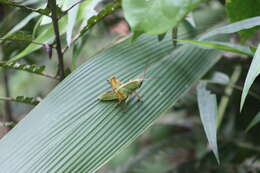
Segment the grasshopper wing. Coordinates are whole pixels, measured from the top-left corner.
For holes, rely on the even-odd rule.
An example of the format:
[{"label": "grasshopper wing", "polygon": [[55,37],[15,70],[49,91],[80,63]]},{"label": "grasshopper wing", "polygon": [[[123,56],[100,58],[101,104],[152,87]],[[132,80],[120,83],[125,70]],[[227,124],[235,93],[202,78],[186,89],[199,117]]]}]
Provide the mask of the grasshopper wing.
[{"label": "grasshopper wing", "polygon": [[118,97],[116,93],[112,90],[110,91],[109,91],[99,96],[98,99],[102,100],[100,101],[105,101],[118,100]]},{"label": "grasshopper wing", "polygon": [[121,85],[118,89],[118,91],[119,91],[124,94],[126,95],[130,95],[134,92],[139,88],[141,87],[143,80],[139,79],[141,80],[138,79],[137,80],[133,80]]}]

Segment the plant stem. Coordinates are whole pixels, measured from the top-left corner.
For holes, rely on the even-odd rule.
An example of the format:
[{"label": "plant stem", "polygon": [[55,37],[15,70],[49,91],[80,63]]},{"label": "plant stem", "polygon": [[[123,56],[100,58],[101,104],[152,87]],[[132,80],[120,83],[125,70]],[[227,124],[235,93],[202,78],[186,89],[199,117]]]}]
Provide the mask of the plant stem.
[{"label": "plant stem", "polygon": [[59,32],[58,17],[56,11],[57,7],[56,4],[56,0],[48,0],[48,6],[51,10],[52,13],[51,14],[52,21],[55,35],[56,44],[57,56],[58,54],[59,67],[60,81],[61,81],[65,78],[64,65],[63,59],[63,55],[61,47],[60,35]]},{"label": "plant stem", "polygon": [[[230,96],[233,92],[234,87],[233,87],[240,77],[240,76],[242,72],[242,67],[239,65],[237,65],[234,70],[233,74],[232,75],[229,83],[225,89],[224,93],[226,93],[224,94]],[[228,105],[230,97],[226,97],[224,95],[221,99],[219,106],[218,113],[219,111],[218,115],[217,124],[217,128],[218,130],[220,126],[221,126],[224,115],[226,111],[226,109]]]},{"label": "plant stem", "polygon": [[79,1],[72,5],[67,9],[64,11],[65,14],[69,12],[68,11],[75,7],[77,5],[85,1],[86,0],[79,0]]},{"label": "plant stem", "polygon": [[[12,118],[12,111],[11,106],[9,101],[5,101],[4,105],[5,111],[4,121],[7,122],[13,121]],[[10,92],[9,83],[8,74],[6,70],[3,70],[4,85],[5,91],[5,96],[8,97],[10,96]]]},{"label": "plant stem", "polygon": [[[52,76],[46,73],[43,72],[42,73],[38,73],[38,75],[40,75],[49,78],[49,79],[53,79],[53,80],[59,80],[59,78],[58,77]],[[36,74],[37,74],[37,73]]]},{"label": "plant stem", "polygon": [[28,102],[20,101],[15,98],[7,97],[1,97],[0,95],[0,100],[8,102],[14,102],[26,104],[34,105],[34,106],[38,104],[40,102],[36,103]]}]

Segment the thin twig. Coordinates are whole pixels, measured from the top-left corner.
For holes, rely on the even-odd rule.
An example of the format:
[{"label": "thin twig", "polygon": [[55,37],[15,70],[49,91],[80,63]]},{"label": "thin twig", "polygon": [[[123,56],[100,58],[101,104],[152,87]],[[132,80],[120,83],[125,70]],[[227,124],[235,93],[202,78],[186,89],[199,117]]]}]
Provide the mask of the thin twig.
[{"label": "thin twig", "polygon": [[[248,95],[249,95],[260,101],[260,95],[259,95],[256,93],[252,91],[248,91]],[[236,85],[231,85],[232,87],[242,92],[243,91],[243,87]]]},{"label": "thin twig", "polygon": [[10,97],[0,97],[0,100],[8,102],[10,101],[14,101],[16,100]]},{"label": "thin twig", "polygon": [[[260,101],[260,95],[255,92],[251,91],[248,91],[248,95],[249,95],[256,99]],[[243,91],[243,87],[242,87],[238,85],[233,84],[229,84],[229,86],[237,90],[242,92]],[[218,83],[214,83],[214,84],[226,86],[227,84]],[[231,96],[229,95],[225,94],[227,95],[225,96]]]},{"label": "thin twig", "polygon": [[76,6],[77,5],[85,1],[86,0],[80,0],[74,4],[64,11],[65,14],[70,10]]},{"label": "thin twig", "polygon": [[[227,86],[224,91],[225,95],[229,95],[230,96],[233,92],[234,87],[232,87],[233,84],[234,86],[236,82],[237,82],[241,75],[242,71],[242,67],[239,65],[238,64],[235,68],[230,80],[230,81],[227,85]],[[228,105],[230,97],[226,97],[224,95],[221,99],[219,106],[218,113],[217,126],[217,128],[218,130],[221,125],[224,115],[226,111],[226,109]]]},{"label": "thin twig", "polygon": [[[231,87],[237,90],[242,92],[243,91],[243,87],[239,86],[240,85],[230,84],[217,83],[213,83],[213,84],[225,86],[229,85]],[[249,95],[260,101],[260,95],[253,91],[248,91],[248,95]],[[223,94],[223,96],[228,97],[230,97],[230,94]]]},{"label": "thin twig", "polygon": [[60,80],[58,77],[52,76],[43,72],[41,73],[34,73],[45,77],[56,80]]},{"label": "thin twig", "polygon": [[51,10],[52,11],[51,16],[54,30],[56,43],[56,48],[58,56],[59,66],[60,81],[62,81],[65,77],[64,66],[63,57],[63,53],[62,53],[60,37],[59,30],[58,19],[56,11],[57,7],[56,4],[56,0],[48,0],[48,6]]},{"label": "thin twig", "polygon": [[[235,84],[231,84],[217,83],[211,83],[214,84],[223,86],[227,86],[228,85],[233,88],[237,90],[242,92],[243,91],[243,87]],[[256,99],[260,101],[260,95],[253,91],[248,91],[248,95],[251,96]],[[223,94],[226,96],[230,96],[230,94]]]}]

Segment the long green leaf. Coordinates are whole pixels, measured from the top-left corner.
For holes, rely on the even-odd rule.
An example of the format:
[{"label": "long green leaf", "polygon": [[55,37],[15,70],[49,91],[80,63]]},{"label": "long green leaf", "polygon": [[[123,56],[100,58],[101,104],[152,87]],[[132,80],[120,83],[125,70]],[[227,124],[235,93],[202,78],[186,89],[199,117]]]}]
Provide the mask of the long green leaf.
[{"label": "long green leaf", "polygon": [[240,111],[242,110],[245,100],[246,97],[251,86],[258,75],[259,75],[260,71],[259,64],[260,66],[260,44],[259,44],[255,54],[253,58],[253,60],[250,66],[246,79],[243,90],[241,98],[240,107]]},{"label": "long green leaf", "polygon": [[[154,37],[142,37],[129,46],[129,39],[96,56],[91,60],[80,67],[63,81],[10,132],[0,142],[0,170],[6,173],[63,172],[90,173],[94,172],[108,161],[116,154],[128,146],[134,140],[168,109],[186,92],[191,88],[193,83],[200,79],[219,59],[220,55],[219,51],[202,49],[192,46],[183,46],[172,52],[172,44],[169,37],[160,42]],[[145,81],[139,91],[144,102],[140,103],[133,99],[127,106],[127,111],[119,106],[116,107],[117,102],[102,102],[97,99],[98,96],[110,89],[106,79],[114,75],[124,82],[142,75],[147,64],[151,64],[148,70],[147,77],[152,77],[156,79]]]},{"label": "long green leaf", "polygon": [[[74,24],[75,26],[77,16],[79,9],[79,5],[76,5],[76,6],[69,10],[68,13],[68,22],[66,35],[67,45],[70,46],[72,39]],[[76,0],[71,0],[69,3],[70,6],[76,3],[78,1]]]},{"label": "long green leaf", "polygon": [[240,45],[225,42],[213,41],[206,41],[188,40],[177,40],[177,41],[185,43],[193,44],[198,46],[203,47],[213,48],[221,50],[230,52],[237,53],[249,56],[253,56],[253,54],[249,47],[247,47]]},{"label": "long green leaf", "polygon": [[258,112],[256,116],[254,118],[250,123],[246,130],[247,131],[248,131],[253,127],[260,122],[260,112]]},{"label": "long green leaf", "polygon": [[212,149],[215,156],[218,162],[219,163],[220,163],[218,151],[217,140],[217,123],[216,119],[217,113],[217,103],[216,96],[215,94],[211,94],[206,88],[206,82],[201,82],[197,87],[198,102],[201,120],[207,137],[209,144]]},{"label": "long green leaf", "polygon": [[[18,23],[7,33],[1,38],[4,39],[10,36],[14,33],[18,31],[24,27],[26,25],[33,19],[39,16],[39,14],[37,13],[31,13],[30,15],[26,16],[23,20]],[[4,40],[0,40],[0,43],[4,42],[2,41]]]},{"label": "long green leaf", "polygon": [[253,17],[248,19],[242,20],[238,22],[232,23],[228,25],[221,27],[215,29],[203,35],[198,39],[202,40],[219,34],[228,34],[237,32],[243,30],[252,28],[260,25],[260,16],[256,17]]},{"label": "long green leaf", "polygon": [[32,35],[29,34],[21,31],[20,31],[13,33],[9,36],[8,36],[3,39],[4,38],[0,38],[2,40],[8,40],[19,41],[32,42]]}]

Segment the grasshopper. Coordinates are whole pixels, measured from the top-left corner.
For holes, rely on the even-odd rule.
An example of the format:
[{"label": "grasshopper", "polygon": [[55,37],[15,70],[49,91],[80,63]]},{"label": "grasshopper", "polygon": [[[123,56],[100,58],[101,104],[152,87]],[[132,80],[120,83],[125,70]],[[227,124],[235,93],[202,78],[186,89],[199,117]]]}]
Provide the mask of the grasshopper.
[{"label": "grasshopper", "polygon": [[141,101],[141,97],[138,94],[136,90],[140,88],[141,87],[144,80],[150,80],[148,79],[143,78],[139,79],[131,80],[129,82],[125,83],[122,84],[115,76],[113,76],[107,80],[110,84],[112,88],[113,89],[109,91],[104,94],[101,95],[97,98],[101,100],[101,101],[105,101],[118,100],[120,104],[123,100],[123,102],[127,103],[133,95],[137,96],[139,101]]}]

